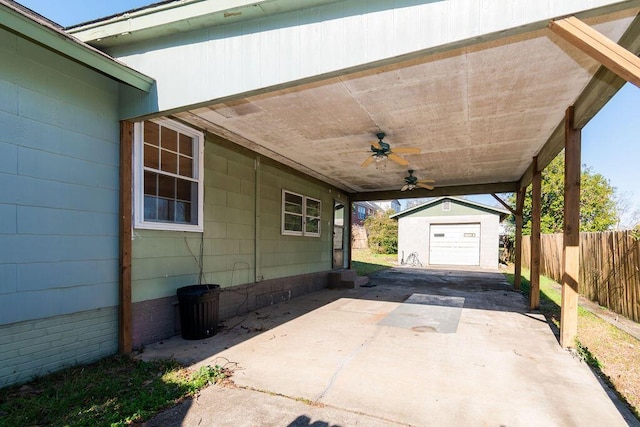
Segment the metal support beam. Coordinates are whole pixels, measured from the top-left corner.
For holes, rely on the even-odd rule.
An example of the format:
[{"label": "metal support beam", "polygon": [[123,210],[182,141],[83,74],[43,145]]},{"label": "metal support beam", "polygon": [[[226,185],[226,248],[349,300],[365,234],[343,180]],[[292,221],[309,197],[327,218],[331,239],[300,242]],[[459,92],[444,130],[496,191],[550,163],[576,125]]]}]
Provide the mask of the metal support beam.
[{"label": "metal support beam", "polygon": [[132,353],[132,294],[131,290],[132,234],[132,172],[133,122],[122,121],[120,127],[120,168],[119,175],[120,179],[119,192],[119,307],[118,342],[119,353],[124,354]]},{"label": "metal support beam", "polygon": [[627,81],[632,83],[640,88],[640,58],[606,37],[583,22],[575,17],[571,16],[566,18],[553,21],[548,25],[550,29],[619,76]]},{"label": "metal support beam", "polygon": [[574,347],[577,333],[577,317],[579,269],[580,217],[581,155],[581,131],[575,129],[573,119],[574,111],[573,107],[569,107],[566,112],[565,121],[565,180],[564,189],[565,193],[564,212],[563,261],[560,343],[562,347]]},{"label": "metal support beam", "polygon": [[534,157],[532,165],[534,171],[532,182],[532,210],[531,219],[532,223],[531,230],[531,251],[530,274],[530,308],[534,310],[539,309],[540,295],[540,266],[541,252],[540,229],[541,207],[541,172],[538,168],[537,161],[537,157]]}]

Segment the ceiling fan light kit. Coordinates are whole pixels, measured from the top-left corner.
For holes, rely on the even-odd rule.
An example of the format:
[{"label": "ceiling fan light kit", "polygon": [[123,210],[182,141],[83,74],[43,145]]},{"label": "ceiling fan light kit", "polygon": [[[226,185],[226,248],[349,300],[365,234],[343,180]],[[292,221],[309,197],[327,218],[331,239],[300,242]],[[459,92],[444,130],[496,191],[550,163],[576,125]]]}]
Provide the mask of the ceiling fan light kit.
[{"label": "ceiling fan light kit", "polygon": [[366,167],[375,161],[378,168],[378,163],[389,159],[402,166],[408,166],[409,162],[399,154],[417,154],[421,151],[418,147],[399,148],[392,151],[390,144],[383,141],[384,137],[386,136],[384,132],[380,132],[375,135],[379,140],[375,143],[371,144],[370,149],[373,153],[362,163],[361,167]]}]

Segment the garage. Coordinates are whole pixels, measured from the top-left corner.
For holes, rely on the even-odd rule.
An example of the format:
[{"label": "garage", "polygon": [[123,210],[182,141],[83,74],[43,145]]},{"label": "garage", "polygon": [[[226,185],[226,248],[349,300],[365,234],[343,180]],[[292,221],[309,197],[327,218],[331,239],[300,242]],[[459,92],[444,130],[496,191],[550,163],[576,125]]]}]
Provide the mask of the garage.
[{"label": "garage", "polygon": [[498,268],[500,223],[510,214],[503,209],[456,197],[438,197],[390,216],[398,221],[398,262],[402,265],[424,267],[461,266],[494,270]]},{"label": "garage", "polygon": [[429,265],[457,265],[480,266],[480,223],[474,224],[431,224],[430,238]]}]

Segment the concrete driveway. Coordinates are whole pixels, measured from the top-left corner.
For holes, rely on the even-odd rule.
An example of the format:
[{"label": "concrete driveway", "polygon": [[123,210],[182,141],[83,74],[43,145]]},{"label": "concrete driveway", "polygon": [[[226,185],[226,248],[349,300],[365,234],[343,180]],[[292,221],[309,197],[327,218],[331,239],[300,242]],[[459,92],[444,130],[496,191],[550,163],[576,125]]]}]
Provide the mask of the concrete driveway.
[{"label": "concrete driveway", "polygon": [[472,271],[409,269],[396,268],[371,275],[372,287],[347,290],[325,290],[271,306],[225,322],[226,328],[210,339],[190,342],[177,337],[149,346],[140,356],[144,358],[172,357],[188,365],[225,364],[234,369],[233,380],[235,387],[208,387],[197,399],[186,402],[156,417],[147,425],[224,426],[385,426],[389,425],[584,426],[620,426],[635,423],[630,417],[626,420],[588,367],[571,353],[560,348],[552,330],[539,313],[527,311],[526,300],[506,283],[502,274]]}]

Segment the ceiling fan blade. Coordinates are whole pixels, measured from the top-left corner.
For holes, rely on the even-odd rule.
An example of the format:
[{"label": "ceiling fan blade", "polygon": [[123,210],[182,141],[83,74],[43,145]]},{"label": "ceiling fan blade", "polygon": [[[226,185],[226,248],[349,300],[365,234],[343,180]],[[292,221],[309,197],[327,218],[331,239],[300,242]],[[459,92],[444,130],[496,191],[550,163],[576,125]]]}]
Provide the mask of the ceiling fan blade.
[{"label": "ceiling fan blade", "polygon": [[401,188],[401,192],[402,190],[403,192],[409,189],[409,185],[407,184],[405,185]]},{"label": "ceiling fan blade", "polygon": [[433,190],[434,188],[434,186],[426,184],[419,182],[416,185],[422,188],[429,190]]},{"label": "ceiling fan blade", "polygon": [[428,179],[424,180],[419,180],[416,182],[420,183],[431,184],[435,183],[435,180],[431,179]]},{"label": "ceiling fan blade", "polygon": [[374,160],[374,156],[369,156],[361,165],[361,167],[366,167],[371,164]]},{"label": "ceiling fan blade", "polygon": [[401,154],[419,154],[421,151],[421,149],[416,147],[403,147],[405,148],[399,147],[401,148],[395,148],[394,147],[393,152]]},{"label": "ceiling fan blade", "polygon": [[393,153],[389,153],[387,154],[388,158],[397,163],[404,166],[406,166],[410,163],[407,160]]},{"label": "ceiling fan blade", "polygon": [[378,143],[380,142],[373,142],[375,143],[371,143],[371,146],[377,150],[382,150],[382,146]]}]

